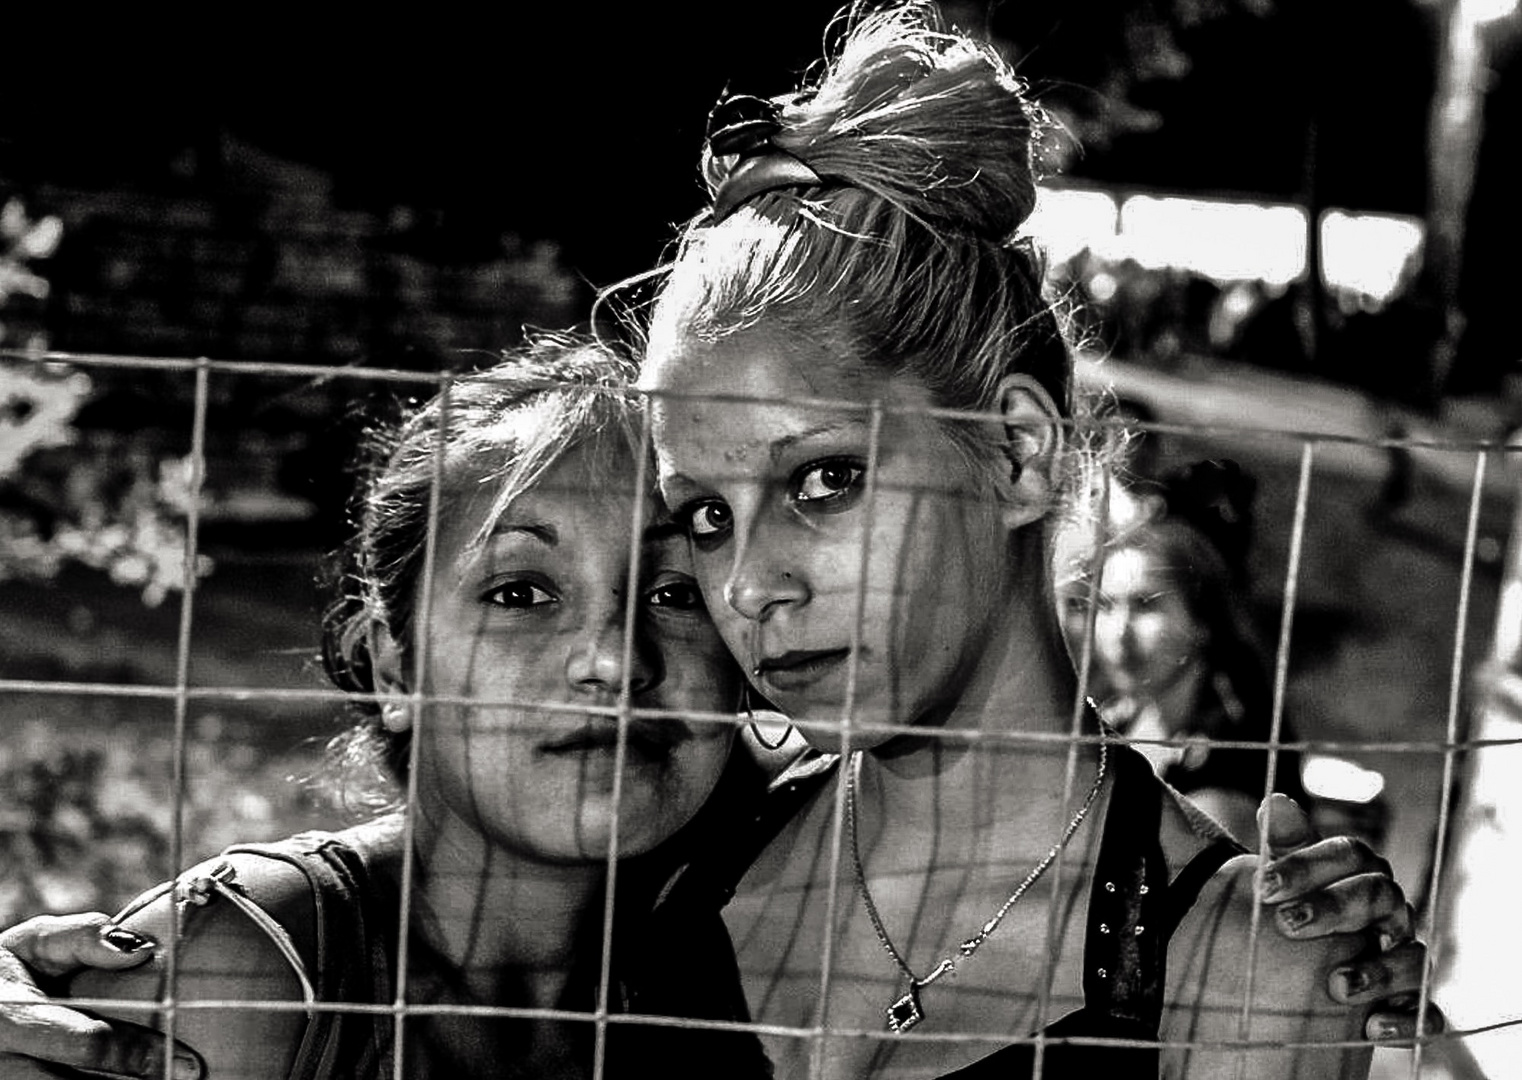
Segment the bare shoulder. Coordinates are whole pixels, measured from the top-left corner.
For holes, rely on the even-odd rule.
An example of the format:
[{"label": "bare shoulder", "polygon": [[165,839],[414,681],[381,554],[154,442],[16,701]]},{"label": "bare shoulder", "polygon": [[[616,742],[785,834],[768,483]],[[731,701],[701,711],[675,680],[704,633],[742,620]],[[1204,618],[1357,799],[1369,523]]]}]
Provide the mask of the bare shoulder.
[{"label": "bare shoulder", "polygon": [[[1169,943],[1168,983],[1162,1035],[1165,1040],[1207,1043],[1240,1040],[1277,1045],[1248,1050],[1246,1075],[1267,1078],[1365,1077],[1371,1056],[1365,1047],[1319,1049],[1306,1044],[1361,1041],[1363,1012],[1335,1003],[1326,992],[1329,969],[1352,958],[1364,947],[1362,937],[1347,934],[1293,941],[1277,932],[1266,911],[1254,930],[1256,856],[1242,855],[1228,861],[1206,884]],[[1197,1078],[1237,1075],[1243,1051],[1171,1049],[1164,1051],[1165,1076]],[[1243,1027],[1249,984],[1253,998]]]},{"label": "bare shoulder", "polygon": [[[290,962],[265,930],[225,896],[214,894],[203,904],[178,904],[167,890],[125,918],[123,925],[160,943],[152,962],[120,972],[92,970],[81,973],[70,985],[71,996],[120,999],[121,1003],[91,1010],[163,1028],[167,1018],[160,1008],[147,1009],[140,1003],[161,1001],[168,990],[168,948],[177,918],[181,926],[175,958],[175,999],[186,1007],[175,1010],[175,1035],[203,1054],[211,1076],[258,1080],[287,1076],[307,1023],[303,1009],[197,1008],[195,1002],[225,1001],[302,1003],[302,984]],[[312,892],[304,874],[295,866],[258,856],[233,854],[191,870],[189,877],[206,874],[219,861],[231,865],[236,885],[289,933],[299,952],[311,958],[315,929]]]}]

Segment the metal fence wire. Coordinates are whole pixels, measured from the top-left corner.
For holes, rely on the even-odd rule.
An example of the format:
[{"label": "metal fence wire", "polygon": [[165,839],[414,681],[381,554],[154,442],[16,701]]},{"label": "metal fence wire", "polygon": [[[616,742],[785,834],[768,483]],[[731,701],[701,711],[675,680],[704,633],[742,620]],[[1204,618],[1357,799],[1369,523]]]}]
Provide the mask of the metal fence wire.
[{"label": "metal fence wire", "polygon": [[[1439,970],[1453,933],[1448,918],[1455,839],[1470,824],[1460,816],[1462,780],[1480,758],[1522,740],[1477,735],[1466,719],[1477,698],[1470,683],[1476,646],[1469,640],[1482,516],[1486,496],[1504,490],[1518,453],[1495,441],[1235,430],[1229,433],[1275,446],[1280,459],[1295,462],[1295,494],[1282,582],[1278,639],[1274,648],[1272,728],[1268,743],[1209,743],[1267,751],[1263,792],[1273,791],[1281,751],[1421,756],[1441,759],[1440,791],[1427,794],[1434,816],[1425,883],[1402,881],[1421,900],[1419,929]],[[1458,588],[1454,601],[1446,712],[1440,737],[1283,739],[1308,521],[1317,510],[1318,465],[1323,451],[1351,446],[1378,453],[1417,452],[1463,465],[1469,479]],[[612,1006],[612,953],[624,756],[630,724],[650,712],[636,708],[626,679],[613,708],[548,704],[549,712],[607,716],[617,723],[619,737],[602,931],[602,961],[594,1007],[589,1012],[441,1004],[412,1000],[408,979],[414,864],[419,737],[411,740],[395,973],[395,999],[388,1003],[197,1000],[177,992],[180,954],[174,935],[164,942],[165,992],[155,1003],[85,998],[80,1005],[152,1013],[172,1037],[180,1017],[196,1009],[320,1010],[393,1016],[395,1077],[403,1078],[409,1018],[444,1013],[507,1018],[569,1020],[589,1024],[595,1031],[594,1077],[601,1079],[607,1067],[605,1039],[614,1025],[641,1024],[696,1028],[753,1027],[762,1034],[811,1042],[812,1075],[820,1075],[829,1039],[983,1041],[992,1045],[1012,1042],[1008,1033],[895,1033],[839,1027],[826,1012],[837,950],[834,903],[851,902],[850,846],[845,827],[848,769],[836,771],[828,850],[830,875],[816,1012],[811,1023],[802,1026],[734,1025],[628,1013]],[[187,502],[174,679],[158,685],[0,678],[0,691],[11,694],[152,699],[172,705],[174,748],[168,861],[177,871],[210,853],[188,856],[183,809],[196,779],[186,761],[192,709],[197,703],[226,701],[339,705],[347,696],[333,690],[207,684],[192,677],[191,650],[197,634],[198,560],[201,550],[200,498]],[[54,353],[29,361],[78,369],[173,373],[194,380],[194,408],[189,437],[189,488],[197,496],[207,481],[208,408],[219,380],[269,379],[312,385],[342,382],[366,390],[382,385],[422,397],[442,390],[446,403],[454,375],[347,367]],[[445,470],[443,438],[435,443],[433,491],[413,654],[414,689],[407,702],[414,731],[429,721],[429,706],[470,700],[424,695],[422,674],[434,646],[428,633],[441,485]],[[1479,1029],[1452,1028],[1380,1055],[1400,1055],[1402,1074],[1428,1075],[1422,1064],[1485,1029],[1522,1026],[1522,1000],[1516,1000],[1506,1019]],[[856,674],[866,589],[858,587],[846,705],[839,716],[793,718],[802,728],[837,728],[845,737],[864,724],[855,712]],[[1269,933],[1258,906],[1252,922],[1240,1027],[1244,1037],[1265,975],[1259,964],[1258,938]],[[871,430],[864,509],[869,521],[879,498],[874,482],[886,407],[883,403],[827,403],[866,411]],[[641,458],[636,479],[629,561],[632,582],[641,554],[640,532],[652,472]],[[1066,788],[1081,795],[1087,779],[1078,773],[1076,747],[1096,737],[1082,734],[1085,698],[1081,692],[1072,712]],[[1209,425],[1153,423],[1154,435],[1208,439],[1221,429]],[[1032,741],[1042,736],[921,730],[920,735],[962,740]],[[630,588],[624,612],[624,671],[633,659],[637,590]],[[1040,887],[1058,893],[1073,868],[1071,856],[1062,851]],[[1093,665],[1093,638],[1087,635],[1076,655],[1083,684]],[[743,724],[745,717],[702,714],[686,717],[693,724]],[[1421,989],[1418,1013],[1425,1017],[1434,1000],[1430,972]],[[871,528],[862,528],[859,579],[865,582]],[[1058,905],[1052,904],[1046,932],[1049,942],[1061,938]],[[1038,1015],[1046,1016],[1050,978],[1042,980]],[[474,700],[475,706],[536,704]],[[1033,1035],[1039,1064],[1046,1040]],[[642,434],[649,447],[648,416]]]}]

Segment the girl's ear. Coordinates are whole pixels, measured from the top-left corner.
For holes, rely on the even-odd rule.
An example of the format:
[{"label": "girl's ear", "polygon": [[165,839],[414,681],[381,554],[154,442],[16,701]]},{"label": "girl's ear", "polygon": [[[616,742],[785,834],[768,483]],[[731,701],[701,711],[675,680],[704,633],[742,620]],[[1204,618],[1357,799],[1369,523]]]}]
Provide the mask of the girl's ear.
[{"label": "girl's ear", "polygon": [[405,662],[403,652],[390,633],[378,620],[370,624],[369,643],[376,694],[379,698],[382,724],[389,732],[400,733],[410,730],[412,723],[412,708],[403,672]]},{"label": "girl's ear", "polygon": [[997,393],[998,407],[1004,418],[1004,451],[1009,471],[1009,497],[1003,509],[1004,524],[1012,530],[1042,519],[1054,506],[1058,492],[1058,470],[1065,438],[1063,417],[1052,397],[1038,381],[1028,374],[1012,373],[1001,378]]}]

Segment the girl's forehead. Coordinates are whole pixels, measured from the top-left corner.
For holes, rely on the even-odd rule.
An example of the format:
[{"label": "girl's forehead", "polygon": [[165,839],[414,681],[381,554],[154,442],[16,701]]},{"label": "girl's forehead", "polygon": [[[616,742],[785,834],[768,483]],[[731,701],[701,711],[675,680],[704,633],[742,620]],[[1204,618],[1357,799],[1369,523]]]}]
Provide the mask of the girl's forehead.
[{"label": "girl's forehead", "polygon": [[641,389],[680,391],[720,384],[731,394],[745,394],[752,385],[783,384],[790,395],[857,399],[873,389],[879,394],[890,388],[884,375],[863,362],[851,335],[841,327],[821,324],[799,327],[775,317],[713,337],[673,332],[651,343],[640,381]]},{"label": "girl's forehead", "polygon": [[[469,548],[507,519],[533,519],[552,524],[560,520],[572,528],[596,519],[608,533],[627,537],[636,508],[636,487],[640,479],[632,455],[578,447],[569,450],[527,478],[483,463],[465,469],[447,489],[438,511],[443,538],[468,554]],[[663,510],[654,487],[653,469],[646,469],[639,510],[644,523]]]},{"label": "girl's forehead", "polygon": [[1122,547],[1108,554],[1105,561],[1102,583],[1105,592],[1113,594],[1145,587],[1152,587],[1161,582],[1172,582],[1177,573],[1159,553],[1143,547]]}]

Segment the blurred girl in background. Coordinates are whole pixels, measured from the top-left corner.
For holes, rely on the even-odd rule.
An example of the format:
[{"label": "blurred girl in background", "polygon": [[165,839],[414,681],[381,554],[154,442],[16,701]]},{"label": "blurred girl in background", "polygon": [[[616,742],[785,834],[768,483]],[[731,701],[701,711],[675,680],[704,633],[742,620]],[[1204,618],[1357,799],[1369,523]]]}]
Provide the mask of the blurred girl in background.
[{"label": "blurred girl in background", "polygon": [[[1076,523],[1058,543],[1058,589],[1066,636],[1076,661],[1093,626],[1089,689],[1106,721],[1132,740],[1162,777],[1250,847],[1257,847],[1256,810],[1267,793],[1269,752],[1245,746],[1214,746],[1213,742],[1267,744],[1272,730],[1272,681],[1250,617],[1245,589],[1255,481],[1234,462],[1205,461],[1168,476],[1156,485],[1112,486],[1107,498],[1108,520],[1100,525],[1100,551],[1095,551],[1095,527]],[[1296,750],[1276,752],[1273,787],[1309,809]],[[1294,743],[1294,728],[1284,720],[1277,738]],[[1091,579],[1095,567],[1101,567],[1097,589]]]}]

